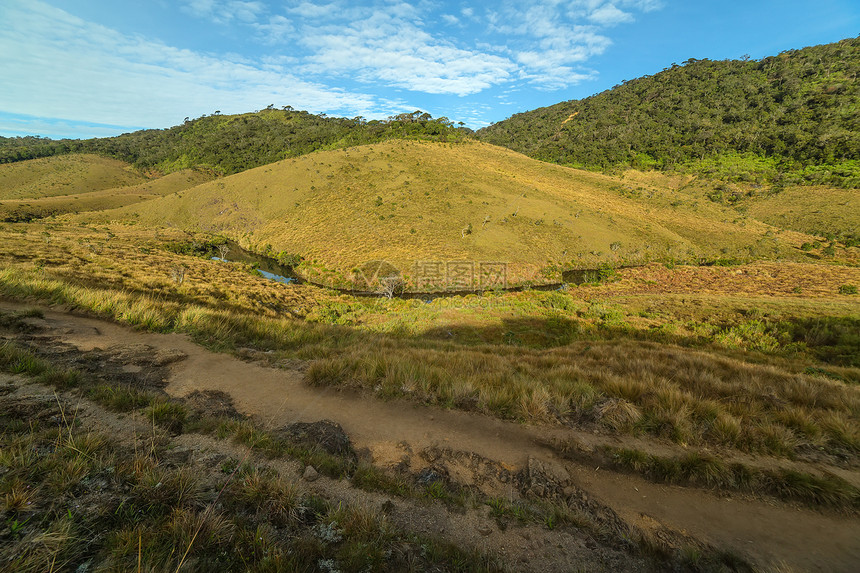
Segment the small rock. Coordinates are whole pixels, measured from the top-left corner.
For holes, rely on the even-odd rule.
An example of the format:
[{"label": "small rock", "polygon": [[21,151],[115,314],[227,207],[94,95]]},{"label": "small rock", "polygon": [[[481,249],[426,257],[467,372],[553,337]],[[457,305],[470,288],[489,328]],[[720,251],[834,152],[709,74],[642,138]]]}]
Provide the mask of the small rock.
[{"label": "small rock", "polygon": [[478,533],[482,535],[483,536],[488,536],[492,533],[492,529],[488,526],[482,526],[477,529]]},{"label": "small rock", "polygon": [[303,478],[305,481],[312,482],[319,478],[319,474],[312,465],[308,465],[305,469],[303,474]]},{"label": "small rock", "polygon": [[394,511],[395,507],[394,503],[390,500],[386,500],[382,505],[382,512],[387,515],[392,513]]},{"label": "small rock", "polygon": [[447,473],[443,467],[439,466],[433,466],[431,467],[426,467],[418,473],[416,480],[421,486],[427,486],[438,482],[445,483]]}]

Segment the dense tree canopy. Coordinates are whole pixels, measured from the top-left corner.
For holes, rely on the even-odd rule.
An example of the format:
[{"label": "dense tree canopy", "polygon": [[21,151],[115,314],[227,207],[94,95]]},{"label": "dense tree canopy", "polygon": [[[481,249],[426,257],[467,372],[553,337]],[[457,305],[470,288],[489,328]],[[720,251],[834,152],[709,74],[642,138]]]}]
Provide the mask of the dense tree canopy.
[{"label": "dense tree canopy", "polygon": [[831,44],[789,51],[757,61],[748,59],[719,61],[691,59],[651,76],[638,78],[591,97],[518,114],[477,132],[480,139],[513,149],[545,161],[594,168],[627,165],[642,168],[679,169],[741,179],[764,179],[774,183],[806,181],[836,184],[848,187],[860,187],[860,110],[857,77],[860,66],[860,37]]},{"label": "dense tree canopy", "polygon": [[367,121],[363,118],[335,118],[294,110],[288,106],[282,109],[268,108],[259,112],[237,115],[215,115],[204,116],[165,130],[145,130],[113,137],[84,140],[56,140],[34,137],[0,138],[0,163],[11,162],[72,152],[96,153],[127,161],[142,169],[153,169],[166,173],[188,167],[204,166],[228,174],[321,149],[329,149],[379,141],[391,138],[415,138],[448,141],[460,139],[470,131],[455,127],[447,118],[434,119],[428,114],[417,111],[381,120]]}]

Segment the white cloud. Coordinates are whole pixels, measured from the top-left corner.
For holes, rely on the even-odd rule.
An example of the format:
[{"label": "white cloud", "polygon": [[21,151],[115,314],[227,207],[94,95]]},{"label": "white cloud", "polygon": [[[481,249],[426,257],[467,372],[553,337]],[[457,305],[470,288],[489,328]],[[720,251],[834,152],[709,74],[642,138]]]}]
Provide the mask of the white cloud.
[{"label": "white cloud", "polygon": [[316,4],[312,2],[302,2],[295,6],[286,9],[287,12],[298,17],[313,20],[338,19],[348,17],[357,5],[351,3],[348,5],[338,1],[320,4]]},{"label": "white cloud", "polygon": [[575,0],[569,4],[552,1],[524,6],[513,2],[504,3],[497,11],[488,13],[488,22],[492,30],[510,38],[508,48],[519,65],[519,77],[540,89],[555,90],[579,83],[595,76],[593,71],[579,69],[591,57],[602,54],[611,44],[610,38],[602,33],[600,23],[580,24],[576,22],[588,20],[589,14],[606,7],[605,0]]},{"label": "white cloud", "polygon": [[256,22],[261,14],[266,12],[266,7],[262,2],[256,1],[232,0],[183,0],[183,10],[190,14],[200,18],[208,19],[218,24],[226,24],[236,21],[247,23]]},{"label": "white cloud", "polygon": [[[597,76],[587,62],[609,49],[614,26],[633,21],[636,14],[661,8],[662,0],[498,0],[490,10],[475,2],[441,12],[437,0],[289,0],[179,0],[180,9],[200,21],[192,23],[230,39],[250,38],[266,45],[264,55],[249,57],[191,51],[137,36],[130,36],[80,19],[41,0],[0,0],[0,63],[0,110],[20,114],[123,126],[142,125],[163,126],[218,109],[228,113],[260,109],[271,103],[318,111],[375,118],[415,109],[414,104],[381,96],[391,89],[438,95],[470,96],[492,88],[559,90]],[[329,85],[355,85],[364,84],[357,92]]]},{"label": "white cloud", "polygon": [[595,23],[607,26],[614,26],[621,23],[625,23],[633,21],[633,17],[630,13],[620,10],[613,4],[607,4],[599,7],[590,13],[589,19]]},{"label": "white cloud", "polygon": [[274,60],[261,64],[237,58],[220,58],[174,47],[142,38],[125,36],[111,29],[85,21],[36,0],[24,0],[0,5],[0,21],[13,24],[0,28],[0,75],[3,79],[3,88],[0,92],[0,109],[11,113],[124,126],[148,125],[161,127],[178,123],[186,116],[194,116],[220,109],[225,113],[237,113],[261,108],[271,103],[318,111],[336,111],[350,115],[378,116],[381,109],[398,107],[397,102],[383,102],[368,94],[353,93],[296,78]]},{"label": "white cloud", "polygon": [[662,0],[622,0],[621,3],[624,6],[640,10],[644,12],[649,12],[662,9],[666,3]]},{"label": "white cloud", "polygon": [[277,44],[286,42],[290,40],[295,31],[293,23],[286,17],[280,15],[270,16],[268,22],[256,22],[251,25],[259,34],[265,43],[270,44]]},{"label": "white cloud", "polygon": [[387,85],[425,93],[467,95],[477,93],[491,86],[508,81],[516,66],[507,58],[458,47],[449,41],[435,38],[421,28],[412,7],[399,3],[392,11],[369,11],[360,19],[346,24],[304,28],[303,45],[311,51],[304,69],[307,73],[346,75],[363,82],[383,82]]}]

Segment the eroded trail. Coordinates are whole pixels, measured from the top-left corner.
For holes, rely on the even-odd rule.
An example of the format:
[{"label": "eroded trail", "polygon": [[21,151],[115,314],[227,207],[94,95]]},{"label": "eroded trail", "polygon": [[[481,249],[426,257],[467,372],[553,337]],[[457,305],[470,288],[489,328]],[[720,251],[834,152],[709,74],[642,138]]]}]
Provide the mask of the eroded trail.
[{"label": "eroded trail", "polygon": [[[368,448],[376,464],[386,466],[402,462],[404,454],[432,449],[473,453],[513,472],[538,459],[562,483],[581,490],[611,508],[627,522],[646,529],[661,525],[751,557],[760,563],[784,563],[801,571],[856,571],[860,562],[860,519],[793,507],[773,502],[723,496],[696,489],[656,485],[639,478],[585,466],[560,457],[547,443],[549,437],[587,439],[587,435],[557,428],[528,427],[471,413],[442,410],[398,400],[384,402],[351,392],[309,387],[303,383],[300,371],[276,369],[205,350],[183,335],[140,332],[109,322],[49,309],[44,314],[44,325],[51,337],[85,351],[125,345],[146,345],[158,351],[184,353],[186,358],[172,365],[165,390],[172,396],[183,398],[195,390],[211,390],[229,393],[237,410],[272,428],[299,421],[335,420],[340,423],[358,449]],[[452,477],[468,482],[470,476],[452,467]],[[3,303],[4,308],[22,308],[18,305]]]}]

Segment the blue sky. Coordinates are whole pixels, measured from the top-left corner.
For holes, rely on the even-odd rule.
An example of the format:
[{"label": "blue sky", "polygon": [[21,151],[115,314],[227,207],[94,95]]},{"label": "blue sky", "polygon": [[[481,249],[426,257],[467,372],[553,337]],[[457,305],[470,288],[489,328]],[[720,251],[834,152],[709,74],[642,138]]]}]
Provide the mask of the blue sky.
[{"label": "blue sky", "polygon": [[165,128],[216,110],[226,114],[287,105],[316,113],[373,119],[418,109],[478,128],[526,110],[595,94],[622,82],[694,58],[725,59],[749,55],[756,59],[782,51],[856,36],[860,30],[860,3],[855,0],[569,0],[472,2],[449,0],[0,0],[0,136],[39,135],[50,137],[108,136],[143,128]]}]

